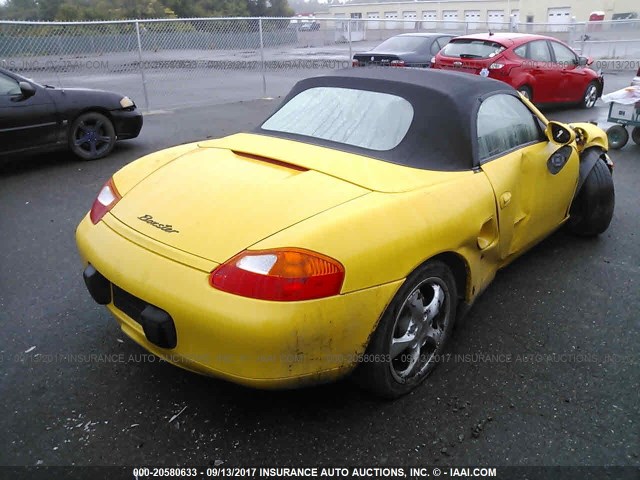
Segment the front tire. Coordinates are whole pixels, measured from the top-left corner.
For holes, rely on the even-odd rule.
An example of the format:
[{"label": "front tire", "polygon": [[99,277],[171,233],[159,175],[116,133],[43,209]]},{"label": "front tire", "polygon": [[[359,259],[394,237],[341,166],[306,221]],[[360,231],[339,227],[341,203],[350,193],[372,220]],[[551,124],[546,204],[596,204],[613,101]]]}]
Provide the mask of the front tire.
[{"label": "front tire", "polygon": [[68,142],[71,150],[78,158],[85,160],[96,160],[104,157],[108,155],[114,147],[116,140],[116,134],[111,120],[103,114],[96,112],[86,112],[77,117],[71,125]]},{"label": "front tire", "polygon": [[363,387],[384,398],[396,398],[408,393],[415,388],[432,372],[439,360],[446,343],[451,334],[456,314],[457,296],[456,284],[452,271],[441,261],[430,261],[420,267],[409,276],[385,311],[371,339],[364,361],[360,363],[355,373],[356,381]]},{"label": "front tire", "polygon": [[638,145],[640,145],[640,127],[634,127],[632,131],[631,136],[632,140]]},{"label": "front tire", "polygon": [[581,236],[595,236],[604,232],[608,227],[612,219],[615,203],[615,192],[611,172],[605,162],[599,159],[587,177],[580,191],[571,206],[570,217],[567,226],[571,233]]},{"label": "front tire", "polygon": [[581,107],[585,109],[590,109],[594,107],[597,101],[599,95],[598,92],[598,86],[596,82],[590,82],[587,86],[583,95],[581,103]]}]

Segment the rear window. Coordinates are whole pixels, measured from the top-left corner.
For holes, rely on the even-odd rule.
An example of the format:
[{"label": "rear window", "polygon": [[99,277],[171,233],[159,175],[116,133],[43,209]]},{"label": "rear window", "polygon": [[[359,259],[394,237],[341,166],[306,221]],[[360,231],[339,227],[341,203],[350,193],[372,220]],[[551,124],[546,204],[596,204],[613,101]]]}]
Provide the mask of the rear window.
[{"label": "rear window", "polygon": [[453,40],[445,46],[441,53],[443,55],[448,57],[469,58],[492,58],[506,49],[504,46],[498,43],[486,40],[464,39],[459,39],[457,40]]},{"label": "rear window", "polygon": [[396,36],[386,40],[372,50],[374,52],[408,52],[417,50],[428,44],[429,39],[415,36]]},{"label": "rear window", "polygon": [[377,151],[386,151],[395,148],[404,138],[413,120],[414,112],[412,105],[406,99],[392,94],[362,90],[334,87],[314,87],[301,92],[291,99],[266,121],[261,126],[263,130],[302,135]]}]

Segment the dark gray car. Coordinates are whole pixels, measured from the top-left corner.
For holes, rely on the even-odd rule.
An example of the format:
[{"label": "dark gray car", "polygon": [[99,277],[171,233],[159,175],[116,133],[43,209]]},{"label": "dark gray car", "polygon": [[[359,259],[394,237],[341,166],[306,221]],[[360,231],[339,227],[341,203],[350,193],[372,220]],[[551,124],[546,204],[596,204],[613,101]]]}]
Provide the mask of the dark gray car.
[{"label": "dark gray car", "polygon": [[434,33],[406,33],[391,37],[370,51],[355,54],[353,58],[353,66],[367,66],[371,65],[426,68],[430,67],[431,59],[455,36],[450,34]]},{"label": "dark gray car", "polygon": [[137,137],[143,125],[142,114],[131,99],[121,94],[98,90],[78,88],[58,88],[47,85],[41,85],[30,79],[0,68],[0,156],[26,151],[42,150],[66,146],[79,158],[87,160],[99,159],[109,154],[117,140],[129,139]]}]

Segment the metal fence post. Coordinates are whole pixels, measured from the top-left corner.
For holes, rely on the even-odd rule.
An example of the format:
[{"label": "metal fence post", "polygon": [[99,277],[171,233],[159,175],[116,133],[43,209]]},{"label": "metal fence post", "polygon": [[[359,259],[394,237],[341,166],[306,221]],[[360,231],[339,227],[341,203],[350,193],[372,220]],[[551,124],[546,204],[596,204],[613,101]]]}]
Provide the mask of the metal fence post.
[{"label": "metal fence post", "polygon": [[267,97],[266,78],[265,63],[264,50],[263,27],[262,18],[259,18],[259,33],[260,47],[261,69],[262,78],[263,92],[263,97]]},{"label": "metal fence post", "polygon": [[349,18],[347,26],[348,26],[348,35],[349,55],[349,60],[350,62],[353,57],[352,52],[352,47],[351,28],[351,18]]},{"label": "metal fence post", "polygon": [[145,102],[145,107],[148,112],[149,108],[149,104],[145,73],[143,66],[142,48],[141,41],[139,22],[137,20],[135,23],[137,40],[139,61],[139,65],[142,81],[143,90],[144,94]]}]

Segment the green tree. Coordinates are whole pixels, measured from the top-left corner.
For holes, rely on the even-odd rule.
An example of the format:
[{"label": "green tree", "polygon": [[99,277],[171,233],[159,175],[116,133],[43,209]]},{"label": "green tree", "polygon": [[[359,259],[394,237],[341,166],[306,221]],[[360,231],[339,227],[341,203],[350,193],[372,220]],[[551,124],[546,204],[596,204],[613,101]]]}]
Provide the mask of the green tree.
[{"label": "green tree", "polygon": [[100,0],[6,0],[5,4],[0,6],[0,19],[27,20],[54,20],[67,21],[90,20],[108,20],[142,18],[161,18],[224,17],[271,16],[280,16],[287,17],[293,15],[293,11],[289,6],[287,0]]},{"label": "green tree", "polygon": [[39,20],[39,11],[38,6],[35,0],[8,0],[5,5],[2,18],[17,20]]},{"label": "green tree", "polygon": [[287,0],[270,0],[271,6],[268,10],[267,15],[275,17],[290,17],[294,15],[294,11],[289,5]]}]

